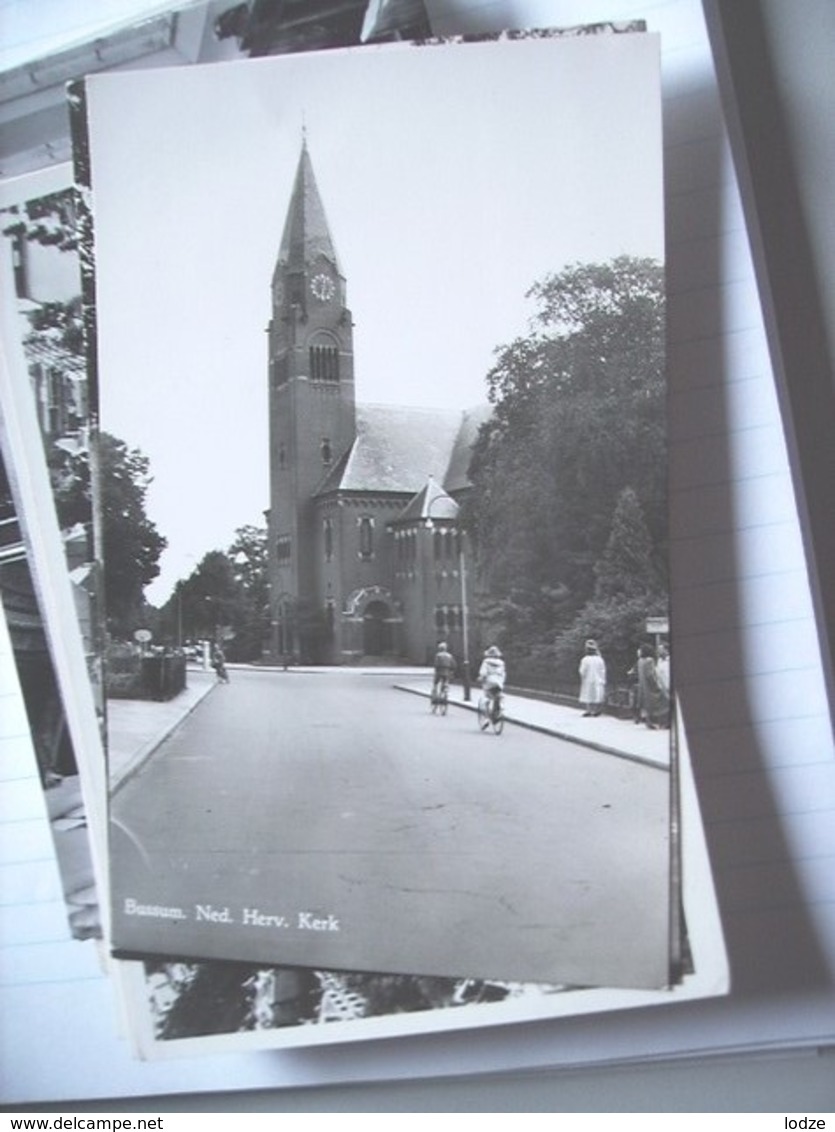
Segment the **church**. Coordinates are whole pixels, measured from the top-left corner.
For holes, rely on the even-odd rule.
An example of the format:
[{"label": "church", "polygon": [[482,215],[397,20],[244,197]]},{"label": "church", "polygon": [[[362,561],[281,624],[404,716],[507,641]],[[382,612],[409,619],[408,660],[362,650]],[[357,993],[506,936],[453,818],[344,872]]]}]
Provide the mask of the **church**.
[{"label": "church", "polygon": [[273,276],[269,348],[270,507],[268,512],[271,656],[324,664],[429,663],[439,640],[446,639],[457,658],[466,657],[468,593],[472,563],[458,517],[473,443],[490,407],[484,405],[468,412],[364,403],[356,400],[352,317],[347,302],[346,279],[337,257],[307,146],[304,140]]}]

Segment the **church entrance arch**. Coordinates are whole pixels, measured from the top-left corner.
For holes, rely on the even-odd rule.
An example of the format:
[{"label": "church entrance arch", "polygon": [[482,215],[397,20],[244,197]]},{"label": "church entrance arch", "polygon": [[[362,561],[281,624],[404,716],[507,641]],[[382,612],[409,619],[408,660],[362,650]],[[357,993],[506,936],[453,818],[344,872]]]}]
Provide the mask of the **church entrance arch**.
[{"label": "church entrance arch", "polygon": [[376,658],[397,656],[399,650],[402,615],[388,588],[376,585],[356,590],[350,595],[343,612],[343,654],[345,659],[355,663],[363,657]]},{"label": "church entrance arch", "polygon": [[390,610],[385,602],[378,600],[370,602],[366,607],[363,616],[363,655],[374,657],[390,655],[392,648],[392,628],[390,618]]}]

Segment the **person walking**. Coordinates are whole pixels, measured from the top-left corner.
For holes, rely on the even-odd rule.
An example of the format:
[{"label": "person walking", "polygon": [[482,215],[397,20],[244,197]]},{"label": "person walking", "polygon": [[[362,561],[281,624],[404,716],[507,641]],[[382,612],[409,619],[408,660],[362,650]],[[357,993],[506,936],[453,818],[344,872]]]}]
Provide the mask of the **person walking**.
[{"label": "person walking", "polygon": [[671,700],[670,648],[662,642],[656,649],[656,673],[659,685],[661,697],[661,708],[660,713],[662,725],[666,727],[670,727]]},{"label": "person walking", "polygon": [[633,721],[638,725],[641,721],[640,694],[638,672],[638,662],[640,659],[640,649],[636,649],[635,659],[631,668],[627,671],[626,675],[629,682],[629,704],[632,714]]},{"label": "person walking", "polygon": [[579,665],[580,686],[579,697],[580,706],[585,709],[582,716],[599,716],[602,712],[605,703],[607,674],[605,662],[600,654],[596,641],[590,639],[585,642],[585,653]]},{"label": "person walking", "polygon": [[639,650],[639,658],[637,664],[638,686],[638,722],[644,721],[649,729],[658,729],[663,703],[662,687],[659,680],[653,647],[644,644]]}]

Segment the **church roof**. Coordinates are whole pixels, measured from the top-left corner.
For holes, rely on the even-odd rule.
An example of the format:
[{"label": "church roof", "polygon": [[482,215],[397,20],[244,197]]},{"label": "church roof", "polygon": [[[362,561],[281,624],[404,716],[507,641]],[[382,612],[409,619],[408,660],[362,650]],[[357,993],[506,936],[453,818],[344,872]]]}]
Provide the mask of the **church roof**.
[{"label": "church roof", "polygon": [[422,522],[428,520],[456,520],[459,512],[459,506],[453,498],[444,491],[431,475],[422,490],[413,497],[398,517],[397,521],[405,523]]},{"label": "church roof", "polygon": [[492,413],[492,407],[486,403],[467,410],[463,414],[460,427],[443,482],[445,489],[452,493],[466,489],[470,483],[468,472],[473,446],[477,438],[480,427],[487,421]]},{"label": "church roof", "polygon": [[279,251],[277,264],[291,271],[302,271],[320,255],[325,257],[339,270],[339,264],[315,178],[306,142],[302,148]]},{"label": "church roof", "polygon": [[414,495],[424,488],[430,475],[446,492],[467,486],[466,474],[470,447],[475,438],[478,418],[484,419],[488,410],[465,413],[455,410],[393,406],[374,404],[358,404],[356,410],[356,438],[351,448],[335,466],[319,489],[318,495],[337,490],[367,493],[390,493]]}]

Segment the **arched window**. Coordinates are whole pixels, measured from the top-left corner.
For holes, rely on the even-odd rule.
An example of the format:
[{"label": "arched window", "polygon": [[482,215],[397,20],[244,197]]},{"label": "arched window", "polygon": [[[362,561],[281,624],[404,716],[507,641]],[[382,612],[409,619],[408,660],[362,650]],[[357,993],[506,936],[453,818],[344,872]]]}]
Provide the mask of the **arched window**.
[{"label": "arched window", "polygon": [[358,520],[359,528],[359,557],[364,560],[369,560],[373,558],[374,552],[373,536],[374,520],[368,516],[363,516]]},{"label": "arched window", "polygon": [[325,560],[328,562],[332,561],[333,555],[333,524],[331,518],[324,518],[323,523],[324,549]]},{"label": "arched window", "polygon": [[339,382],[339,346],[332,336],[323,332],[318,332],[309,343],[309,373],[311,380],[318,381]]}]

